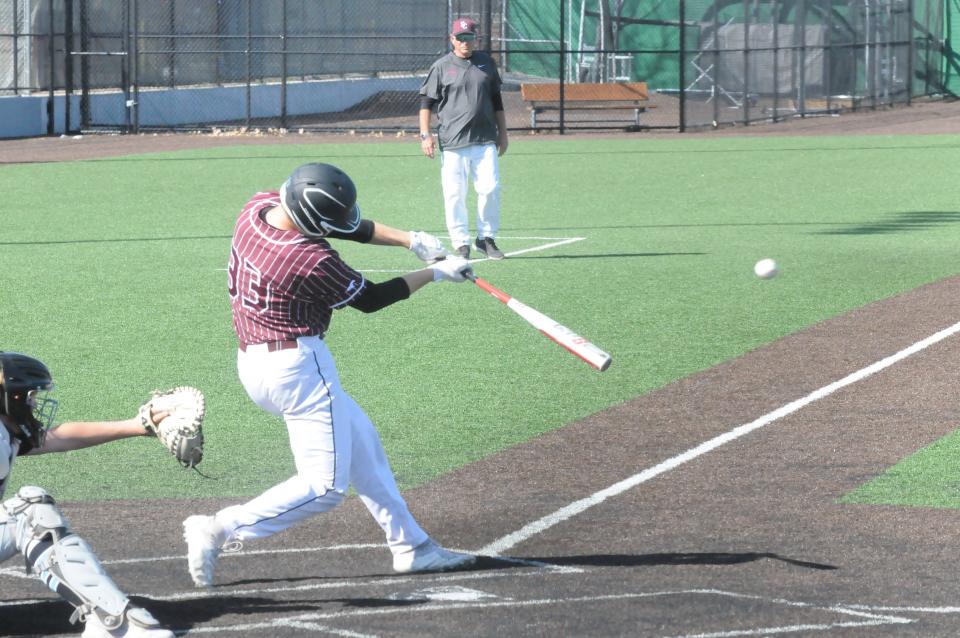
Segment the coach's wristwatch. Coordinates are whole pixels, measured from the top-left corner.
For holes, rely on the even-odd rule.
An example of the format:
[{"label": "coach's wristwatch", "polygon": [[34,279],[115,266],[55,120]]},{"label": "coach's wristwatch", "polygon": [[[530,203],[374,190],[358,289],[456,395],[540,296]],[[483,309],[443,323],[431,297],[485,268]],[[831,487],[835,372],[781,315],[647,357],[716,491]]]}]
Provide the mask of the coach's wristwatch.
[{"label": "coach's wristwatch", "polygon": [[425,141],[431,137],[431,133],[420,133],[419,137],[421,141]]}]

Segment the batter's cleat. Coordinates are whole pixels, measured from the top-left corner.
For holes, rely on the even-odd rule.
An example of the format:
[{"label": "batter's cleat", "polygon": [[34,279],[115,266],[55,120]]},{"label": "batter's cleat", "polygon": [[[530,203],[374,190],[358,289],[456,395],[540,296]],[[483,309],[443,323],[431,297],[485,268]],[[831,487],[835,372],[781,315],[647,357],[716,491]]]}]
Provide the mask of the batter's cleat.
[{"label": "batter's cleat", "polygon": [[458,256],[464,259],[470,259],[470,249],[469,245],[461,245],[456,250]]},{"label": "batter's cleat", "polygon": [[443,548],[431,540],[429,540],[410,551],[398,554],[393,557],[393,570],[398,573],[410,573],[454,570],[468,566],[475,562],[476,556],[469,554],[454,552]]},{"label": "batter's cleat", "polygon": [[226,533],[213,516],[193,515],[183,521],[184,539],[187,544],[188,571],[196,587],[211,587],[213,583],[213,575],[216,563],[226,538]]},{"label": "batter's cleat", "polygon": [[490,260],[501,260],[505,258],[504,253],[497,247],[493,238],[487,237],[483,238],[477,237],[474,244],[476,248],[487,256]]},{"label": "batter's cleat", "polygon": [[86,618],[86,626],[80,638],[175,638],[175,634],[171,631],[161,627],[159,622],[145,609],[137,607],[130,607],[124,612],[123,621],[116,627],[111,629],[106,626],[95,613],[87,613]]}]

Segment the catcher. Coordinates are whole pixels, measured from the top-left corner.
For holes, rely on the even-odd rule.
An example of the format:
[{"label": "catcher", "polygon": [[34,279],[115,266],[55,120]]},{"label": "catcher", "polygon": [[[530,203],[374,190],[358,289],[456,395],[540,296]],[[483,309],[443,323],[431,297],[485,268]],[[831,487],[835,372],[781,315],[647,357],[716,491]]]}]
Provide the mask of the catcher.
[{"label": "catcher", "polygon": [[[35,358],[12,352],[0,352],[0,470],[0,499],[3,495],[15,457],[69,451],[130,437],[156,434],[185,465],[195,465],[202,455],[203,396],[193,388],[179,388],[167,393],[156,393],[135,418],[117,421],[66,422],[50,430],[58,404],[51,396],[53,381],[48,368]],[[70,620],[85,622],[82,638],[174,638],[174,633],[166,629],[145,609],[134,606],[106,573],[88,543],[73,531],[50,495],[41,487],[23,486],[14,495],[0,504],[0,562],[20,553],[25,559],[27,571],[76,608]]]}]

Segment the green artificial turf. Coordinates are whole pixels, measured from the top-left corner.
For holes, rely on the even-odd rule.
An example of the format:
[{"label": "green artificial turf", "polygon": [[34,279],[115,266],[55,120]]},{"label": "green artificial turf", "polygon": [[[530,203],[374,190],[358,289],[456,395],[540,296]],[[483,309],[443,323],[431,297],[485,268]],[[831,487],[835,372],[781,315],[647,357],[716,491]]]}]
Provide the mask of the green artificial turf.
[{"label": "green artificial turf", "polygon": [[[515,138],[501,162],[503,222],[498,244],[509,253],[576,236],[583,241],[476,265],[477,274],[613,353],[613,367],[599,374],[540,335],[501,304],[472,285],[433,285],[381,313],[337,312],[327,337],[346,387],[374,419],[401,484],[408,487],[738,355],[831,316],[956,273],[960,217],[947,167],[960,160],[958,136],[693,139],[628,137],[612,140]],[[235,376],[235,351],[224,272],[235,217],[252,192],[275,188],[297,164],[318,159],[339,165],[356,179],[364,215],[397,227],[431,231],[445,240],[437,162],[424,158],[414,144],[389,143],[247,146],[77,162],[0,167],[2,296],[0,349],[28,352],[49,364],[57,380],[61,421],[130,417],[152,388],[194,384],[208,395],[207,453],[202,467],[216,482],[182,471],[149,439],[126,440],[72,453],[20,459],[11,484],[40,483],[63,500],[159,497],[253,495],[293,472],[283,423],[253,406]],[[337,243],[346,260],[377,282],[420,265],[408,250]],[[751,270],[760,257],[776,257],[781,276],[762,282]]]},{"label": "green artificial turf", "polygon": [[842,503],[859,503],[960,509],[960,440],[960,429],[929,446],[918,451],[892,467],[875,479],[864,484],[841,499]]}]

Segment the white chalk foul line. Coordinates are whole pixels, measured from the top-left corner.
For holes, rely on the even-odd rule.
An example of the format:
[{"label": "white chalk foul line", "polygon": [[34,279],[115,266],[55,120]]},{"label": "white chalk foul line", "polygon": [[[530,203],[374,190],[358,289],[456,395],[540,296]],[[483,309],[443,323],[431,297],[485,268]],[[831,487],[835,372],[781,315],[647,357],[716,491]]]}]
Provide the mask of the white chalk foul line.
[{"label": "white chalk foul line", "polygon": [[608,499],[654,478],[795,412],[816,401],[872,375],[957,333],[960,329],[960,321],[900,351],[819,389],[802,398],[787,404],[749,423],[737,427],[706,442],[580,500],[576,501],[513,532],[479,549],[476,553],[495,556],[556,525],[571,518]]}]

